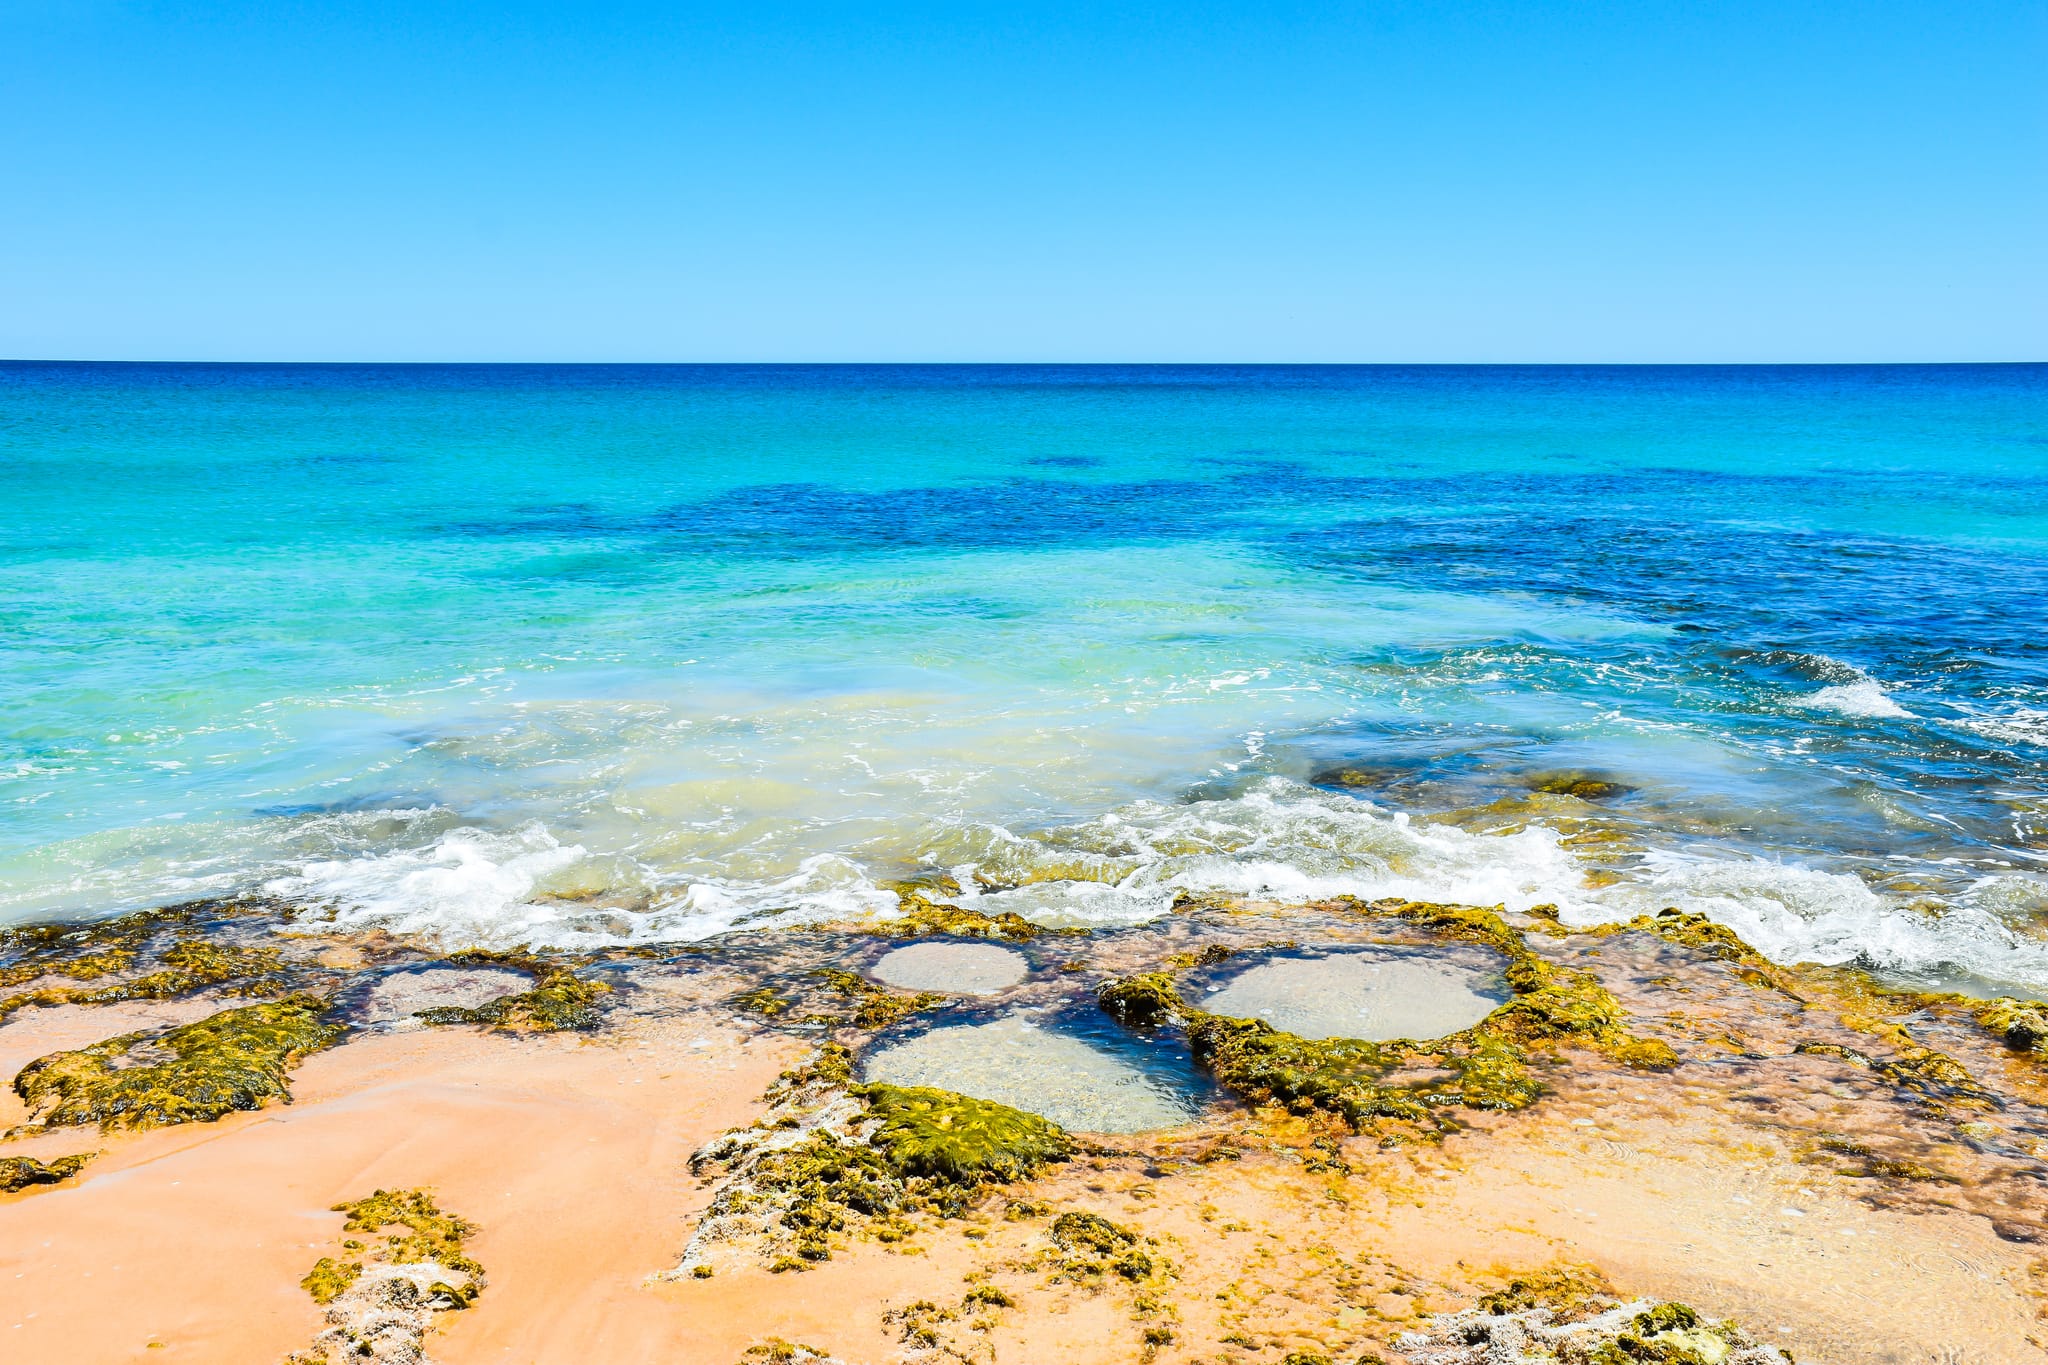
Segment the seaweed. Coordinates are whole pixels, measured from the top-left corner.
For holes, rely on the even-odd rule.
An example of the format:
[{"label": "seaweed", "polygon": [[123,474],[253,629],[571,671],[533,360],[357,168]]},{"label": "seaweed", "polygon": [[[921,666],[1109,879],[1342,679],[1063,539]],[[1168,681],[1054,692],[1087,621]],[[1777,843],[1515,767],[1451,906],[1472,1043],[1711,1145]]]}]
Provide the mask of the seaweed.
[{"label": "seaweed", "polygon": [[915,1211],[958,1217],[986,1186],[1020,1180],[1072,1155],[1073,1142],[1058,1125],[1005,1106],[933,1088],[850,1084],[850,1055],[842,1045],[827,1043],[807,1065],[785,1072],[766,1097],[776,1107],[753,1125],[730,1131],[692,1157],[692,1169],[723,1165],[732,1175],[701,1223],[676,1274],[694,1274],[702,1248],[736,1235],[770,1231],[770,1269],[791,1270],[831,1258],[830,1235],[853,1227],[857,1218],[874,1220],[873,1234],[885,1242],[902,1239],[901,1215]]},{"label": "seaweed", "polygon": [[1936,1116],[1949,1116],[1953,1110],[1984,1111],[2001,1107],[1998,1098],[1978,1084],[1967,1068],[1948,1054],[1919,1043],[1902,1023],[1846,1013],[1840,1021],[1849,1028],[1891,1044],[1891,1055],[1878,1056],[1856,1049],[1825,1042],[1801,1042],[1794,1047],[1795,1053],[1836,1057],[1866,1068]]},{"label": "seaweed", "polygon": [[441,1007],[418,1012],[415,1017],[432,1025],[472,1024],[510,1033],[542,1033],[587,1029],[600,1019],[599,1001],[614,990],[610,983],[581,978],[564,962],[522,950],[506,951],[467,950],[448,959],[454,964],[509,967],[535,976],[537,985],[527,991],[503,996],[476,1007]]},{"label": "seaweed", "polygon": [[421,1344],[435,1313],[468,1308],[486,1287],[483,1267],[464,1252],[465,1241],[478,1230],[466,1220],[441,1210],[432,1195],[423,1189],[377,1190],[368,1197],[331,1206],[347,1215],[343,1231],[377,1234],[393,1227],[403,1229],[368,1247],[354,1238],[343,1242],[344,1249],[357,1253],[353,1258],[322,1257],[300,1284],[326,1311],[327,1326],[310,1350],[292,1355],[286,1365],[322,1365],[336,1359],[424,1361]]},{"label": "seaweed", "polygon": [[836,993],[854,1002],[853,1025],[870,1030],[883,1028],[911,1015],[948,1004],[949,997],[941,993],[929,992],[910,993],[895,991],[871,982],[855,973],[840,969],[822,968],[812,974]]},{"label": "seaweed", "polygon": [[[195,926],[239,912],[240,907],[231,902],[203,901],[145,911],[98,922],[47,924],[0,931],[0,956],[9,959],[0,969],[0,988],[21,986],[49,975],[73,984],[51,984],[0,998],[0,1020],[30,1006],[94,1005],[141,999],[166,999],[214,986],[240,981],[240,994],[257,994],[274,987],[285,970],[279,949],[222,946],[205,938]],[[138,969],[150,954],[150,946],[164,931],[180,931],[174,941],[158,955],[156,968],[132,979],[91,985]]]},{"label": "seaweed", "polygon": [[1156,1267],[1139,1234],[1092,1213],[1072,1211],[1059,1215],[1048,1232],[1049,1239],[1062,1252],[1061,1269],[1072,1277],[1096,1277],[1107,1271],[1134,1282],[1150,1276]]},{"label": "seaweed", "polygon": [[1790,1365],[1790,1358],[1778,1349],[1758,1343],[1731,1322],[1709,1322],[1688,1304],[1647,1300],[1619,1303],[1598,1273],[1565,1267],[1515,1278],[1505,1289],[1483,1296],[1475,1308],[1430,1318],[1420,1330],[1403,1334],[1398,1344],[1403,1352],[1446,1365],[1482,1365],[1499,1360],[1547,1360],[1562,1365]]},{"label": "seaweed", "polygon": [[0,1157],[0,1192],[14,1193],[34,1185],[58,1183],[75,1175],[100,1154],[95,1151],[58,1157],[46,1162],[28,1157]]},{"label": "seaweed", "polygon": [[993,1102],[930,1087],[902,1087],[876,1083],[855,1087],[851,1092],[866,1102],[870,1116],[879,1122],[868,1141],[883,1153],[895,1174],[958,1189],[989,1183],[1007,1183],[1027,1178],[1043,1166],[1068,1159],[1074,1144],[1062,1128],[1046,1119]]},{"label": "seaweed", "polygon": [[2007,1046],[2017,1051],[2048,1059],[2048,1004],[2001,997],[1984,1003],[1977,1009],[1975,1017],[1982,1026],[2003,1040]]},{"label": "seaweed", "polygon": [[[1143,1027],[1179,1024],[1196,1059],[1226,1087],[1254,1101],[1278,1103],[1296,1112],[1328,1111],[1361,1131],[1374,1119],[1410,1121],[1442,1131],[1455,1125],[1445,1111],[1455,1108],[1506,1110],[1527,1107],[1543,1092],[1529,1065],[1530,1046],[1571,1043],[1596,1048],[1635,1068],[1666,1069],[1679,1061],[1667,1044],[1632,1036],[1622,1006],[1591,973],[1552,964],[1534,953],[1516,930],[1490,909],[1395,900],[1366,903],[1344,897],[1328,907],[1409,920],[1443,936],[1483,944],[1509,959],[1503,976],[1513,995],[1474,1027],[1434,1040],[1304,1039],[1257,1020],[1214,1015],[1186,1002],[1169,973],[1141,973],[1104,983],[1097,992],[1100,1005],[1123,1023]],[[1437,1074],[1390,1084],[1385,1078],[1416,1063],[1433,1065]]]},{"label": "seaweed", "polygon": [[1560,1265],[1514,1276],[1505,1287],[1481,1296],[1477,1306],[1488,1315],[1501,1316],[1541,1307],[1550,1309],[1552,1321],[1570,1322],[1599,1311],[1613,1303],[1613,1287],[1602,1273],[1590,1266]]},{"label": "seaweed", "polygon": [[262,1004],[228,1010],[158,1034],[138,1032],[121,1035],[82,1049],[51,1054],[28,1064],[15,1078],[14,1087],[36,1122],[49,1126],[97,1122],[104,1131],[150,1128],[188,1122],[211,1122],[230,1112],[256,1109],[272,1097],[289,1099],[287,1075],[304,1057],[337,1043],[346,1030],[325,1020],[328,1001],[302,993]]}]

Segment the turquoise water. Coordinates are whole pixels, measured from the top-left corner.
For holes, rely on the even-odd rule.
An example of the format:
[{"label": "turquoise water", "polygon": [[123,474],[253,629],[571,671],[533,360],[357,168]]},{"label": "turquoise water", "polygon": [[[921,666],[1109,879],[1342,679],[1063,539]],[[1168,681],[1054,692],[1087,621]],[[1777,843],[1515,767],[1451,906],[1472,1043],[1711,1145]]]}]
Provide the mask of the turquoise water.
[{"label": "turquoise water", "polygon": [[[1583,923],[1674,903],[1716,914],[1783,959],[1857,961],[1908,978],[2048,991],[2048,368],[408,367],[7,364],[0,383],[0,920],[106,913],[198,894],[266,888],[347,922],[435,934],[451,942],[580,944],[701,938],[739,924],[888,908],[878,881],[924,866],[956,870],[990,902],[1051,922],[1124,923],[1162,913],[1177,888],[1413,894],[1561,908]],[[1596,802],[1530,792],[1559,769],[1616,783]]]}]

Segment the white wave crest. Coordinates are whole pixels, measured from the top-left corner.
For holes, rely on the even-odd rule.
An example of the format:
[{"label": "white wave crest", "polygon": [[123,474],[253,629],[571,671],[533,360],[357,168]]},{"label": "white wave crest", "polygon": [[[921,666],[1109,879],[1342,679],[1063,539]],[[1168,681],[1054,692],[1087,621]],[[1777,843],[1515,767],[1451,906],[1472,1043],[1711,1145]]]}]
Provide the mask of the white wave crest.
[{"label": "white wave crest", "polygon": [[1811,694],[1795,699],[1793,704],[1809,709],[1830,710],[1845,715],[1868,718],[1909,718],[1914,714],[1891,699],[1884,687],[1874,680],[1866,678],[1858,681],[1826,686]]},{"label": "white wave crest", "polygon": [[305,864],[296,873],[267,882],[265,891],[323,910],[338,927],[414,935],[446,946],[591,948],[638,943],[699,941],[747,923],[855,918],[893,909],[897,901],[844,857],[809,858],[788,876],[758,880],[688,879],[665,885],[651,870],[628,859],[592,853],[580,844],[564,844],[537,821],[511,832],[458,827],[425,846]]},{"label": "white wave crest", "polygon": [[1136,923],[1168,912],[1178,891],[1224,891],[1280,899],[1308,899],[1346,894],[1468,901],[1522,909],[1569,894],[1581,881],[1581,870],[1554,832],[1540,827],[1491,836],[1419,823],[1348,796],[1330,794],[1280,778],[1268,778],[1236,798],[1180,804],[1139,801],[1093,820],[1028,837],[985,828],[955,869],[966,886],[978,875],[1023,886],[981,895],[975,904],[990,911],[1010,910],[1046,924],[1092,926]]},{"label": "white wave crest", "polygon": [[2038,990],[2048,989],[2048,944],[2016,933],[1988,906],[1969,896],[1937,913],[1905,906],[1879,895],[1857,877],[1752,857],[1704,857],[1688,853],[1652,852],[1643,859],[1648,878],[1611,887],[1593,902],[1573,905],[1563,914],[1567,923],[1581,925],[1625,919],[1669,906],[1705,915],[1735,931],[1765,956],[1778,963],[1854,964],[1880,970],[1926,975],[1960,971],[1985,980]]},{"label": "white wave crest", "polygon": [[[1752,857],[1649,850],[1630,879],[1595,891],[1556,831],[1535,824],[1504,834],[1473,834],[1274,776],[1231,798],[1180,803],[1136,801],[1092,819],[1025,834],[987,823],[933,831],[923,856],[953,869],[969,902],[988,912],[1013,911],[1045,926],[1116,927],[1167,915],[1178,892],[1224,891],[1280,900],[1385,896],[1526,908],[1550,902],[1575,926],[1611,922],[1670,906],[1707,914],[1778,962],[1849,963],[1908,973],[1961,972],[2034,991],[2048,991],[2048,944],[2016,931],[2008,895],[1967,896],[1934,914],[1889,900],[1850,875]],[[456,827],[410,848],[307,863],[266,889],[321,908],[345,928],[379,928],[455,946],[592,948],[609,945],[698,941],[738,928],[890,916],[898,902],[862,864],[839,854],[815,855],[782,872],[759,876],[665,875],[632,860],[564,843],[537,823],[509,832]]]}]

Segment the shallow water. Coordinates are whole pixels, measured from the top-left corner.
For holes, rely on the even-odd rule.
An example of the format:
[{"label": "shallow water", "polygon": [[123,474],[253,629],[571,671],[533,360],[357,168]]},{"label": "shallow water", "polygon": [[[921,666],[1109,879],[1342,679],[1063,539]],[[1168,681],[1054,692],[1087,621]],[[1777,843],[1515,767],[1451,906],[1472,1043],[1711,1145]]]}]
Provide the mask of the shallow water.
[{"label": "shallow water", "polygon": [[934,942],[914,944],[889,952],[876,962],[870,973],[878,980],[903,989],[979,996],[995,994],[1024,980],[1030,965],[1021,953],[991,944]]},{"label": "shallow water", "polygon": [[899,1085],[938,1087],[1038,1114],[1074,1131],[1113,1133],[1149,1131],[1184,1125],[1198,1116],[1206,1085],[1186,1061],[1164,1047],[1151,1048],[1114,1036],[1107,1028],[1065,1029],[1028,1015],[1012,1014],[985,1023],[942,1026],[871,1053],[862,1067],[866,1079]]},{"label": "shallow water", "polygon": [[507,995],[527,990],[534,984],[531,977],[512,969],[489,967],[417,967],[386,973],[342,996],[342,1004],[358,1022],[369,1026],[411,1023],[417,1013],[435,1008],[475,1008]]},{"label": "shallow water", "polygon": [[1316,957],[1279,957],[1246,968],[1230,976],[1197,1001],[1211,1013],[1241,1018],[1259,1018],[1283,1031],[1307,1038],[1349,1038],[1373,1041],[1438,1038],[1478,1023],[1507,998],[1494,975],[1410,954],[1348,952]]},{"label": "shallow water", "polygon": [[[1537,369],[318,367],[0,365],[0,920],[92,913],[264,886],[358,924],[495,946],[701,939],[745,922],[888,909],[879,881],[917,866],[952,868],[994,908],[1062,924],[1123,924],[1162,912],[1178,889],[1409,895],[1560,908],[1581,923],[1677,904],[1717,916],[1772,954],[1989,988],[2048,991],[2048,653],[2048,370],[2038,366]],[[1592,801],[1538,789],[1563,770],[1628,788]]]}]

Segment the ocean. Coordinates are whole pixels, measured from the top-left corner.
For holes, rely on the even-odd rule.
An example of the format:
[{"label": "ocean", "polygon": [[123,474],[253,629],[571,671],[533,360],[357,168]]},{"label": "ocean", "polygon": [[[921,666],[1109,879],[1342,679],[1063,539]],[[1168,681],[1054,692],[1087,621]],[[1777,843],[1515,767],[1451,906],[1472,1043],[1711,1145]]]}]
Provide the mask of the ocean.
[{"label": "ocean", "polygon": [[1072,926],[1138,923],[1203,890],[1554,905],[1576,925],[1673,906],[1713,915],[1777,960],[1857,964],[1898,982],[2048,995],[2048,366],[1811,367],[417,366],[6,363],[0,389],[0,923],[96,916],[210,895],[270,894],[337,923],[484,946],[688,942],[744,927],[889,911],[892,879],[949,872],[979,907]]}]

